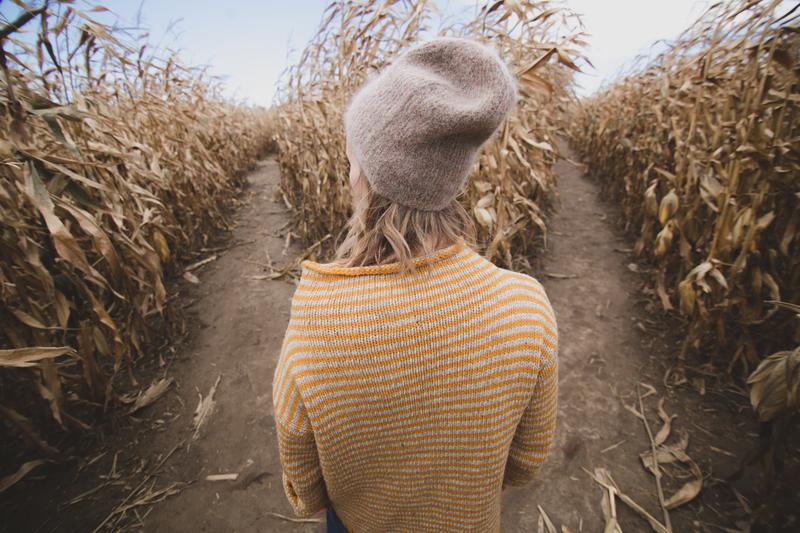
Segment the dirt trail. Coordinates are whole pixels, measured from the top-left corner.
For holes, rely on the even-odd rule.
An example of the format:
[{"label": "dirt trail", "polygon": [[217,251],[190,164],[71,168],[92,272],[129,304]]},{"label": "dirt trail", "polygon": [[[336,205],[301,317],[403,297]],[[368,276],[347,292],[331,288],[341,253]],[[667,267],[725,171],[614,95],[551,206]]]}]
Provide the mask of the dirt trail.
[{"label": "dirt trail", "polygon": [[[645,280],[631,252],[631,241],[618,230],[619,208],[600,198],[598,188],[575,164],[563,160],[555,166],[560,200],[556,214],[551,218],[548,245],[539,262],[536,275],[545,286],[557,314],[560,338],[560,404],[558,440],[540,478],[529,487],[512,493],[505,501],[504,520],[515,531],[535,531],[539,504],[558,526],[562,524],[573,530],[603,531],[599,488],[584,471],[606,466],[623,491],[663,522],[653,477],[644,471],[638,456],[650,447],[643,423],[624,406],[638,407],[637,382],[654,386],[658,392],[643,401],[654,434],[662,426],[655,413],[658,398],[664,398],[666,412],[677,415],[669,443],[675,442],[682,431],[689,434],[688,454],[699,463],[704,473],[729,474],[736,466],[725,452],[737,454],[751,444],[753,428],[744,429],[733,405],[722,403],[719,397],[706,398],[688,387],[667,391],[662,384],[665,372],[674,363],[679,344],[668,320],[642,292]],[[740,510],[732,506],[727,488],[706,489],[698,500],[672,513],[674,531],[705,530],[704,522],[731,525]],[[646,523],[618,503],[623,530],[648,531]],[[674,491],[687,479],[665,484]],[[561,146],[568,156],[574,157],[570,150]],[[648,389],[639,387],[644,396]]]},{"label": "dirt trail", "polygon": [[[282,491],[271,410],[271,380],[288,316],[294,285],[284,280],[263,280],[266,249],[277,264],[290,260],[299,250],[291,249],[282,257],[283,239],[278,233],[288,220],[284,207],[273,200],[278,180],[277,163],[267,159],[250,176],[250,199],[237,215],[230,242],[240,243],[197,272],[201,285],[190,289],[189,340],[180,346],[166,373],[175,378],[178,388],[141,413],[139,421],[125,422],[105,437],[106,454],[77,474],[73,464],[49,475],[42,484],[26,479],[16,491],[18,511],[11,523],[17,531],[92,531],[142,480],[142,458],[146,459],[145,473],[174,450],[151,480],[153,493],[171,486],[178,492],[157,504],[129,509],[124,522],[137,531],[321,531],[321,524],[288,521],[291,511]],[[561,337],[560,362],[560,407],[558,441],[539,479],[529,486],[505,493],[503,513],[504,532],[536,531],[540,505],[558,527],[565,525],[572,531],[602,531],[601,492],[584,470],[606,465],[622,489],[660,519],[654,481],[643,469],[637,456],[649,446],[641,421],[622,406],[636,403],[636,383],[642,381],[655,385],[659,392],[645,400],[654,428],[661,427],[654,414],[657,397],[666,396],[665,410],[677,415],[671,440],[682,430],[690,434],[689,454],[697,460],[704,472],[719,476],[732,470],[732,458],[709,447],[737,454],[747,444],[749,428],[733,431],[732,406],[685,389],[672,393],[659,386],[667,364],[673,360],[675,347],[667,321],[659,315],[650,317],[641,300],[641,276],[627,268],[633,258],[623,250],[631,245],[613,228],[608,205],[598,199],[596,187],[573,165],[563,161],[556,166],[562,206],[552,219],[548,248],[542,255],[537,275],[545,285],[557,313]],[[703,530],[702,522],[730,523],[735,512],[726,489],[706,489],[699,499],[672,514],[676,531]],[[201,393],[204,397],[220,375],[216,408],[197,441],[191,441],[192,414]],[[647,531],[647,525],[620,505],[619,512],[624,531]],[[238,481],[206,481],[206,475],[239,472]],[[71,505],[63,504],[105,482],[111,484]],[[666,482],[671,491],[681,483]],[[124,503],[141,500],[140,494]]]}]

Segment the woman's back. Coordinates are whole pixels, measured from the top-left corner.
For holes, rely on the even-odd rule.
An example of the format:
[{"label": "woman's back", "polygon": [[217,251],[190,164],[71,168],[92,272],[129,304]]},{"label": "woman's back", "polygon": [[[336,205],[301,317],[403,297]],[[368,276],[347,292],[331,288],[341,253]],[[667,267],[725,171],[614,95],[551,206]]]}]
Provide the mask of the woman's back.
[{"label": "woman's back", "polygon": [[275,411],[287,492],[298,513],[312,512],[331,504],[350,531],[499,531],[500,489],[504,484],[519,485],[529,480],[546,455],[555,428],[557,330],[552,308],[540,284],[530,277],[500,269],[461,243],[416,261],[416,271],[402,272],[399,264],[359,267],[342,267],[304,262],[303,276],[292,303],[292,313],[275,379]]}]

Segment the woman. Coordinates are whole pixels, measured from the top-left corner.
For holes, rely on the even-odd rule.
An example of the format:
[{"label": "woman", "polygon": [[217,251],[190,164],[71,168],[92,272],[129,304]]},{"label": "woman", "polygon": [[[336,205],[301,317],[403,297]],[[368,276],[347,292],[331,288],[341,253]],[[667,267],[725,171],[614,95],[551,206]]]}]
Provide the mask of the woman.
[{"label": "woman", "polygon": [[372,532],[413,531],[495,532],[500,530],[500,495],[506,485],[522,485],[533,478],[554,437],[557,396],[557,334],[554,314],[542,286],[533,278],[496,267],[470,248],[473,230],[469,217],[457,199],[480,147],[496,132],[516,102],[516,82],[498,55],[488,47],[466,39],[439,38],[408,51],[358,91],[346,111],[345,126],[355,211],[334,264],[304,263],[272,388],[285,491],[298,516],[307,516],[328,510],[328,531]]}]

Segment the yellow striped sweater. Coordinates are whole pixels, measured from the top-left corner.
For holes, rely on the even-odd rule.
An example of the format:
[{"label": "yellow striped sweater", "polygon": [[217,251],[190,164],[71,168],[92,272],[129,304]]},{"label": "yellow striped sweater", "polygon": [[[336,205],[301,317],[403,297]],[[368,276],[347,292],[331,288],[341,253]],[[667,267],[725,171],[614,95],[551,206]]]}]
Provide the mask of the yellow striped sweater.
[{"label": "yellow striped sweater", "polygon": [[308,516],[332,505],[350,533],[408,531],[499,532],[501,487],[529,482],[547,454],[555,430],[557,398],[557,329],[553,311],[541,284],[533,278],[498,268],[461,242],[416,261],[416,271],[403,273],[397,264],[352,268],[304,261],[301,280],[292,301],[291,316],[273,382],[274,414],[286,493],[297,515]]}]

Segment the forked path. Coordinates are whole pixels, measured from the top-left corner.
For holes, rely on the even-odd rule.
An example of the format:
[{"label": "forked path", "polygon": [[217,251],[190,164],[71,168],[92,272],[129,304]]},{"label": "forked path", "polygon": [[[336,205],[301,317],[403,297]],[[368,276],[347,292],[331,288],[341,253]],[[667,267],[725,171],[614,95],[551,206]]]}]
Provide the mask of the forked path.
[{"label": "forked path", "polygon": [[[291,260],[300,250],[282,255],[287,212],[274,195],[279,180],[277,163],[266,159],[250,176],[249,199],[236,216],[236,225],[224,244],[233,245],[195,273],[201,282],[196,287],[186,284],[189,336],[166,367],[151,370],[150,377],[171,376],[178,388],[104,435],[104,448],[84,459],[80,474],[71,466],[42,480],[26,480],[19,486],[14,525],[17,531],[90,531],[103,522],[136,530],[167,532],[200,531],[321,531],[320,522],[295,522],[282,490],[271,406],[271,381],[288,315],[293,283],[266,279],[268,257],[278,265]],[[652,383],[659,392],[644,399],[653,426],[661,426],[654,414],[657,397],[666,397],[666,412],[678,415],[670,440],[685,432],[691,435],[688,450],[706,474],[720,475],[731,470],[732,459],[722,452],[739,452],[744,431],[730,431],[733,421],[726,407],[707,401],[693,390],[665,391],[659,384],[674,351],[665,317],[649,315],[642,303],[642,278],[628,267],[632,260],[625,239],[614,229],[608,205],[599,200],[596,187],[567,161],[556,165],[560,201],[536,275],[544,283],[557,314],[560,332],[560,410],[557,442],[539,478],[526,488],[509,490],[503,498],[503,531],[536,532],[540,505],[560,531],[602,531],[601,490],[584,471],[606,466],[623,490],[660,519],[653,477],[643,470],[638,455],[650,446],[641,421],[623,406],[637,404],[636,383]],[[734,510],[724,489],[706,489],[697,500],[672,513],[676,531],[703,530],[703,522],[730,523]],[[219,377],[215,409],[194,440],[191,418],[200,395],[205,398]],[[646,531],[647,525],[620,505],[618,511],[625,531]],[[238,474],[237,480],[207,480],[216,474]],[[671,491],[685,480],[664,479]]]},{"label": "forked path", "polygon": [[[588,178],[577,164],[562,159],[555,167],[559,197],[558,208],[550,220],[549,236],[535,273],[545,287],[557,315],[560,340],[560,401],[558,437],[550,457],[538,479],[525,488],[510,492],[504,500],[503,520],[509,531],[536,531],[541,507],[559,529],[565,525],[569,531],[602,531],[605,524],[601,506],[601,490],[586,472],[602,466],[610,472],[620,489],[663,523],[654,477],[645,471],[638,456],[651,448],[644,425],[626,405],[639,411],[639,395],[645,396],[643,402],[654,435],[662,426],[655,414],[658,400],[663,398],[667,414],[676,415],[667,444],[676,443],[684,434],[689,436],[688,454],[698,463],[707,477],[706,485],[712,480],[710,473],[720,477],[735,468],[730,454],[747,447],[747,431],[737,424],[742,419],[733,414],[735,407],[716,398],[708,399],[689,387],[666,390],[662,383],[666,371],[674,363],[679,341],[669,327],[678,325],[658,311],[652,295],[645,297],[647,282],[633,258],[630,239],[622,235],[616,222],[621,212],[613,203],[601,199],[597,185]],[[697,531],[714,530],[710,523],[731,525],[740,510],[731,507],[729,489],[720,486],[704,490],[697,499],[670,514],[675,531]],[[620,523],[625,531],[648,531],[647,523],[617,502]],[[664,478],[666,498],[690,478]],[[575,157],[566,146],[560,147],[567,156]]]}]

